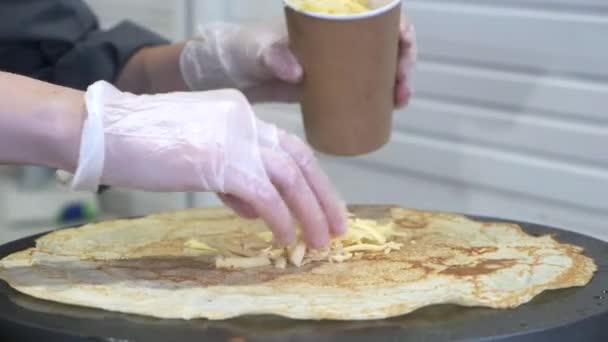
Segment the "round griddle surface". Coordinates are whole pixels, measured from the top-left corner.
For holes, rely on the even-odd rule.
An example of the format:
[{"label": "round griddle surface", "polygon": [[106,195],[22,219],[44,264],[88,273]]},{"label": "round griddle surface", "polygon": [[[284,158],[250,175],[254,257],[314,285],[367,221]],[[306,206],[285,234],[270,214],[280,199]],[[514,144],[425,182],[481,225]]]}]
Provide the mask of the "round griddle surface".
[{"label": "round griddle surface", "polygon": [[[515,309],[501,310],[482,308],[467,308],[449,305],[435,306],[419,310],[409,315],[385,320],[355,322],[317,321],[298,321],[269,316],[247,317],[225,321],[191,320],[164,320],[54,303],[37,299],[18,293],[7,285],[4,281],[0,281],[0,341],[24,341],[40,339],[46,341],[208,341],[212,340],[229,341],[321,341],[342,340],[359,341],[375,339],[401,341],[407,340],[418,341],[546,341],[561,340],[608,341],[608,243],[582,235],[534,224],[519,223],[527,233],[536,235],[553,234],[560,241],[584,247],[586,254],[594,259],[599,269],[590,284],[585,287],[545,292],[529,303]],[[0,258],[32,246],[39,235],[26,238],[0,246]],[[476,217],[479,221],[502,221],[497,219]]]}]

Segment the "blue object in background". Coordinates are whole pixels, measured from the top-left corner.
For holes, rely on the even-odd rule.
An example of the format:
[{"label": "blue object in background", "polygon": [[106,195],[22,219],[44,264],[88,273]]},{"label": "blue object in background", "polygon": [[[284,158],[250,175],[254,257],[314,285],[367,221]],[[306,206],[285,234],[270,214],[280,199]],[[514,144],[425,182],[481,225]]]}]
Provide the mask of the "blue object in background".
[{"label": "blue object in background", "polygon": [[97,208],[89,203],[83,202],[75,202],[67,205],[62,209],[60,213],[57,221],[61,224],[77,222],[85,222],[94,220],[97,216]]}]

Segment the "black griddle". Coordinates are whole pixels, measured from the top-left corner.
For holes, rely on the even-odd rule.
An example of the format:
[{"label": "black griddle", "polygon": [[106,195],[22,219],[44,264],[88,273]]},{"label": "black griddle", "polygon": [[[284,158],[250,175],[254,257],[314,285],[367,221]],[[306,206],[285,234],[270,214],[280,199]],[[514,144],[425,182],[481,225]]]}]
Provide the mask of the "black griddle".
[{"label": "black griddle", "polygon": [[[516,309],[500,310],[481,308],[467,308],[450,305],[442,305],[425,308],[405,316],[385,320],[350,322],[328,321],[300,321],[271,316],[254,316],[224,321],[192,320],[165,320],[60,304],[33,298],[19,293],[8,286],[4,281],[0,281],[0,341],[212,341],[332,341],[336,340],[359,341],[535,341],[608,341],[608,243],[575,233],[534,224],[514,222],[520,224],[528,233],[537,235],[552,234],[560,241],[574,244],[584,247],[587,255],[594,259],[599,269],[590,284],[585,287],[545,292],[531,302]],[[40,234],[0,246],[0,258],[34,245],[35,240]],[[489,221],[505,221],[491,218],[473,217],[478,220]]]}]

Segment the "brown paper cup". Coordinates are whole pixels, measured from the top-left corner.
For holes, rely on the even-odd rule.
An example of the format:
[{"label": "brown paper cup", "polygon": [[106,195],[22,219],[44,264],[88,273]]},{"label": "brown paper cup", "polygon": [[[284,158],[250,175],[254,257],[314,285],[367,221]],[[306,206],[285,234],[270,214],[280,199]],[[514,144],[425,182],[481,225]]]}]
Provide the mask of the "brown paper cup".
[{"label": "brown paper cup", "polygon": [[300,100],[307,140],[313,148],[320,152],[336,155],[347,156],[367,154],[381,148],[390,140],[394,107],[394,91],[398,57],[399,26],[401,15],[401,0],[376,0],[375,3],[383,3],[381,7],[366,13],[353,15],[327,15],[299,11],[290,5],[289,0],[285,0],[285,11],[291,47],[304,69],[304,77],[301,88]]}]

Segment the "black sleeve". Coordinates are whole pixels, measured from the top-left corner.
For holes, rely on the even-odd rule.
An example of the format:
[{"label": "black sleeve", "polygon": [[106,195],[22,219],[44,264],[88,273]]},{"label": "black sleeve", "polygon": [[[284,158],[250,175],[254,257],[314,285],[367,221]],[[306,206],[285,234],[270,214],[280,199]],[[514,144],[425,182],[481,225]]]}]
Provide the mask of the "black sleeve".
[{"label": "black sleeve", "polygon": [[126,21],[108,30],[101,30],[94,14],[81,0],[0,0],[0,70],[16,73],[53,83],[83,90],[92,83],[99,80],[114,81],[130,57],[141,47],[169,44],[166,39],[133,23]]}]

